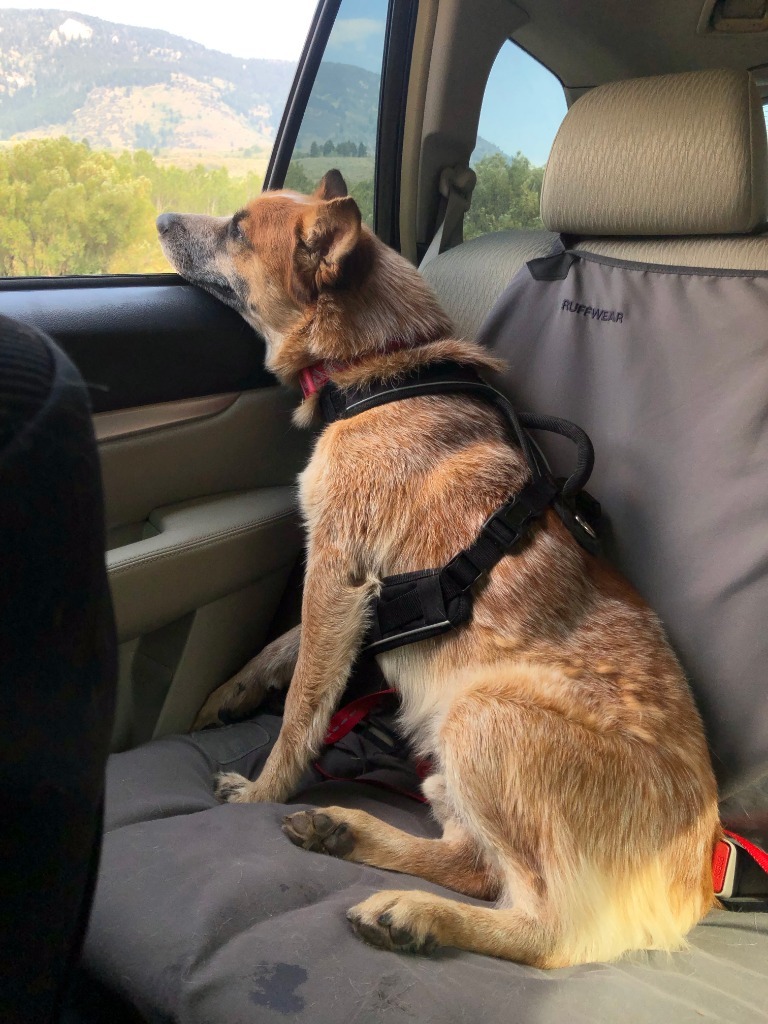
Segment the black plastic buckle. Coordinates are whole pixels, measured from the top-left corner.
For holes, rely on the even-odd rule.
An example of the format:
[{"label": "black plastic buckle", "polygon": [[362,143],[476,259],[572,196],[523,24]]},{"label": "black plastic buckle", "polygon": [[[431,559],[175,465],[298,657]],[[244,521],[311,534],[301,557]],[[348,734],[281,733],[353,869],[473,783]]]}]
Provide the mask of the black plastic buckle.
[{"label": "black plastic buckle", "polygon": [[459,593],[468,590],[483,574],[483,569],[477,566],[466,551],[461,551],[443,567],[440,573],[440,577],[447,577],[455,586]]},{"label": "black plastic buckle", "polygon": [[527,517],[514,503],[510,506],[504,506],[491,515],[482,526],[481,531],[482,535],[490,538],[502,551],[506,551],[519,541],[522,535]]},{"label": "black plastic buckle", "polygon": [[480,532],[487,535],[505,550],[511,547],[521,539],[533,519],[538,518],[553,501],[558,492],[556,485],[549,481],[541,479],[528,484],[509,502],[499,508],[486,521]]}]

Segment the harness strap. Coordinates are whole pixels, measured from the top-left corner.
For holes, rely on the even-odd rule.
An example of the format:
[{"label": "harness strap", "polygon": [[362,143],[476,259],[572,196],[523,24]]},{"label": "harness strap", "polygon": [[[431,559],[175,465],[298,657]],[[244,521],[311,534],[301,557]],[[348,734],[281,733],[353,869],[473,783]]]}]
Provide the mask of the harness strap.
[{"label": "harness strap", "polygon": [[[598,503],[581,492],[594,464],[594,452],[587,434],[573,423],[555,417],[518,414],[503,394],[484,381],[473,367],[446,360],[416,368],[390,381],[374,381],[362,386],[343,389],[329,381],[319,394],[319,410],[327,423],[351,417],[397,400],[459,393],[488,402],[501,412],[510,428],[511,440],[520,448],[531,472],[531,481],[490,516],[471,545],[457,554],[446,566],[385,577],[375,606],[372,625],[362,652],[378,654],[397,647],[435,637],[470,620],[472,608],[472,586],[524,540],[535,521],[552,505],[575,538],[594,554],[599,548],[595,526],[600,511]],[[571,440],[577,446],[577,466],[565,481],[554,481],[545,460],[525,429],[553,431]]]},{"label": "harness strap", "polygon": [[724,827],[723,831],[724,837],[716,845],[713,857],[713,882],[715,895],[720,899],[739,907],[752,908],[757,904],[764,905],[768,899],[768,854],[749,840]]},{"label": "harness strap", "polygon": [[538,478],[524,487],[517,495],[494,512],[485,523],[473,544],[460,552],[443,568],[384,577],[367,645],[363,649],[364,653],[378,653],[439,635],[469,620],[472,608],[470,588],[526,537],[534,520],[540,517],[558,495],[558,488],[550,479]]},{"label": "harness strap", "polygon": [[514,441],[520,447],[534,477],[547,475],[546,465],[526,432],[526,428],[558,433],[577,445],[577,467],[563,484],[562,492],[565,497],[571,497],[582,490],[591,474],[594,463],[594,450],[588,435],[577,425],[561,418],[524,413],[518,414],[505,396],[482,379],[474,368],[447,360],[418,367],[393,381],[373,382],[362,387],[343,389],[330,381],[320,393],[319,411],[327,423],[349,418],[380,406],[408,398],[444,394],[466,394],[492,404],[500,410],[511,427]]},{"label": "harness strap", "polygon": [[385,697],[396,695],[395,689],[387,688],[372,693],[366,694],[350,702],[335,713],[331,719],[323,743],[327,745],[332,745],[338,742],[346,736],[376,708]]}]

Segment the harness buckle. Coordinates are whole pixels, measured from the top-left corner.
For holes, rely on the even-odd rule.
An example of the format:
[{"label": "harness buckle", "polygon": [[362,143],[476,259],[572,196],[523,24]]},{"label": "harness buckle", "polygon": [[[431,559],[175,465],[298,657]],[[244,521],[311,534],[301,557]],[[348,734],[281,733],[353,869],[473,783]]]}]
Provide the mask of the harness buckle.
[{"label": "harness buckle", "polygon": [[461,551],[440,570],[440,576],[454,584],[456,593],[466,592],[483,574],[484,570],[475,563],[467,551]]},{"label": "harness buckle", "polygon": [[738,849],[735,843],[727,838],[721,838],[716,845],[713,857],[713,881],[714,893],[717,898],[728,900],[734,894],[736,886],[736,868],[738,856]]},{"label": "harness buckle", "polygon": [[[516,544],[520,538],[527,520],[527,515],[521,514],[520,510],[515,514],[505,515],[506,505],[491,515],[486,521],[481,529],[481,534],[488,537],[504,552]],[[508,510],[511,514],[515,511],[514,505]]]},{"label": "harness buckle", "polygon": [[539,517],[553,501],[558,492],[557,486],[551,481],[544,479],[537,479],[526,485],[515,497],[495,511],[486,521],[481,530],[481,534],[487,535],[506,551],[521,539],[532,520]]}]

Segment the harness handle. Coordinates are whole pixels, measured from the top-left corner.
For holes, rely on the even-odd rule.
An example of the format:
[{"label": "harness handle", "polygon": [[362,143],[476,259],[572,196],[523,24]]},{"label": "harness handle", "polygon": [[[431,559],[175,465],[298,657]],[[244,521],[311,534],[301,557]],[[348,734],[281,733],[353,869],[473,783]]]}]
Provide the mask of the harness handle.
[{"label": "harness handle", "polygon": [[571,498],[584,489],[594,467],[594,449],[590,438],[582,428],[570,421],[557,417],[527,413],[520,413],[519,423],[526,429],[541,430],[556,433],[572,441],[577,446],[577,465],[562,487],[561,492],[564,498]]}]

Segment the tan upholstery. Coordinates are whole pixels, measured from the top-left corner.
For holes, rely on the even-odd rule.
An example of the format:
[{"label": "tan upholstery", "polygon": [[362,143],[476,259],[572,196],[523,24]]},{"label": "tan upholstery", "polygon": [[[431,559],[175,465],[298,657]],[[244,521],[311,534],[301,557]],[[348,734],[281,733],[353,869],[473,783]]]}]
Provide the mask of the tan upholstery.
[{"label": "tan upholstery", "polygon": [[458,337],[473,339],[484,318],[511,279],[528,260],[546,255],[551,251],[558,236],[539,230],[523,231],[510,230],[482,236],[447,251],[425,265],[422,271],[424,277],[436,293],[445,311],[452,319]]},{"label": "tan upholstery", "polygon": [[172,622],[214,600],[233,593],[276,570],[292,566],[301,547],[302,535],[293,485],[208,497],[153,510],[149,519],[155,535],[108,551],[107,563],[119,641],[124,642]]},{"label": "tan upholstery", "polygon": [[754,271],[768,271],[768,234],[735,235],[665,238],[638,237],[632,238],[587,238],[578,240],[572,248],[613,259],[665,266]]},{"label": "tan upholstery", "polygon": [[[290,416],[297,402],[296,395],[279,386],[244,393],[230,406],[217,414],[102,442],[99,447],[105,495],[105,512],[112,548],[122,543],[118,528],[129,528],[126,543],[143,537],[141,529],[154,509],[199,497],[223,493],[292,484],[305,462],[311,436],[306,432],[292,429]],[[264,443],[265,436],[275,442]]]},{"label": "tan upholstery", "polygon": [[564,120],[552,148],[542,188],[541,213],[544,224],[551,231],[580,235],[680,235],[731,234],[751,231],[765,221],[768,198],[765,187],[767,156],[766,134],[760,98],[747,71],[715,70],[614,82],[595,88],[575,102]]}]

